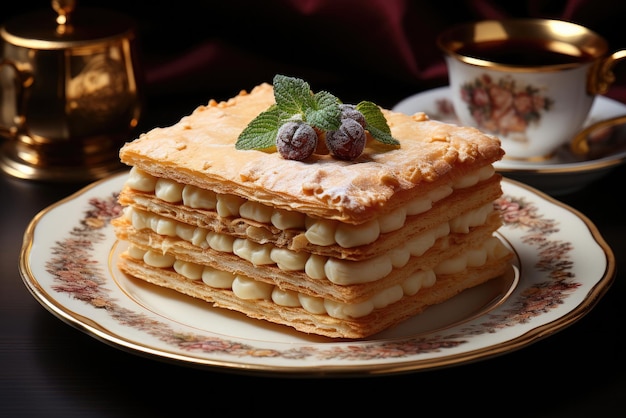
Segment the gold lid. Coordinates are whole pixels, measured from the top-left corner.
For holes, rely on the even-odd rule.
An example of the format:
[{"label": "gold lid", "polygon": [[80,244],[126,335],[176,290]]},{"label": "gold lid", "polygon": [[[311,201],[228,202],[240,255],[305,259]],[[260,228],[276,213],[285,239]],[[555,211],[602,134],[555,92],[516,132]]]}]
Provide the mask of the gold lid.
[{"label": "gold lid", "polygon": [[0,30],[0,35],[4,41],[13,45],[38,50],[53,50],[77,47],[98,42],[104,42],[122,37],[126,38],[133,37],[135,29],[133,20],[126,15],[108,10],[92,8],[76,8],[76,0],[52,0],[52,8],[37,11],[16,17],[5,23]]}]

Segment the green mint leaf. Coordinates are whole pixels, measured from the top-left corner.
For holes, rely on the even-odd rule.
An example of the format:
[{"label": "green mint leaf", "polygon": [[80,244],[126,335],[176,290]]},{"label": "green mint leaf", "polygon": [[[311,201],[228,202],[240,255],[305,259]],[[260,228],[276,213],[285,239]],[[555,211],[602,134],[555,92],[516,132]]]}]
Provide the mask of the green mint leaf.
[{"label": "green mint leaf", "polygon": [[312,106],[305,110],[305,120],[312,126],[324,130],[335,130],[339,129],[341,123],[340,118],[341,113],[339,106],[339,99],[330,93],[323,91],[316,93],[313,97]]},{"label": "green mint leaf", "polygon": [[239,136],[235,145],[236,149],[241,150],[248,150],[252,149],[265,150],[270,150],[275,146],[277,133],[284,120],[285,116],[283,112],[276,105],[272,105],[265,111],[261,113],[251,121]]},{"label": "green mint leaf", "polygon": [[273,80],[275,101],[279,109],[287,114],[291,115],[292,120],[301,114],[301,120],[306,122],[312,126],[324,130],[335,130],[339,128],[340,124],[340,119],[339,100],[333,95],[324,91],[313,94],[308,83],[301,79],[297,78],[280,75],[276,75]]},{"label": "green mint leaf", "polygon": [[356,109],[362,113],[366,122],[366,128],[374,139],[384,144],[397,146],[400,145],[399,141],[392,137],[391,131],[383,114],[379,107],[374,103],[367,101],[362,101],[356,105]]},{"label": "green mint leaf", "polygon": [[274,94],[277,106],[282,111],[291,115],[298,114],[305,114],[306,109],[313,107],[313,96],[309,84],[302,79],[280,75],[276,75],[273,80]]},{"label": "green mint leaf", "polygon": [[[276,75],[273,80],[274,95],[276,103],[271,106],[252,120],[239,136],[235,145],[236,149],[243,150],[256,149],[271,152],[276,150],[276,138],[280,127],[287,121],[301,121],[323,131],[331,131],[339,129],[341,122],[340,100],[329,92],[323,91],[314,94],[311,90],[309,84],[302,79],[280,75]],[[386,145],[399,146],[399,142],[391,136],[391,131],[381,110],[376,104],[366,101],[362,101],[355,108],[365,116],[366,128],[374,139]]]},{"label": "green mint leaf", "polygon": [[367,129],[372,137],[378,141],[386,145],[399,146],[400,142],[391,135],[390,133],[383,131],[371,126],[368,126]]}]

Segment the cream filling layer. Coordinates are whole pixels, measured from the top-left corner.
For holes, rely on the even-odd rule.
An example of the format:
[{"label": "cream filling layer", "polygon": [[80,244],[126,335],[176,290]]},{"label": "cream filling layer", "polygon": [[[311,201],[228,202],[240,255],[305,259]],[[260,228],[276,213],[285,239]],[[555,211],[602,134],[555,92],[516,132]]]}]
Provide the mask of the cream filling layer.
[{"label": "cream filling layer", "polygon": [[[483,225],[489,216],[495,209],[492,202],[426,231],[400,245],[387,253],[367,260],[357,261],[345,260],[302,252],[296,252],[288,249],[275,247],[272,243],[261,244],[245,238],[237,238],[180,222],[175,220],[131,207],[125,208],[124,214],[136,230],[149,229],[160,235],[179,238],[201,248],[210,248],[217,251],[231,253],[256,265],[275,265],[283,271],[304,271],[307,276],[314,279],[327,279],[336,284],[347,285],[371,282],[381,279],[389,274],[393,268],[403,268],[412,257],[421,256],[435,244],[436,240],[453,232],[467,233],[472,227]],[[172,244],[165,241],[161,252],[167,252],[167,247]]]},{"label": "cream filling layer", "polygon": [[403,297],[415,295],[422,288],[430,287],[436,282],[438,274],[449,274],[462,272],[468,267],[478,267],[493,259],[499,259],[507,255],[508,251],[497,237],[490,237],[478,247],[441,263],[433,270],[419,271],[411,275],[401,283],[383,290],[368,300],[355,304],[339,302],[291,291],[286,291],[267,283],[256,281],[249,277],[238,275],[193,263],[176,260],[174,256],[151,250],[145,251],[132,245],[127,250],[127,254],[134,259],[141,260],[150,266],[158,268],[172,268],[180,275],[189,280],[196,281],[200,280],[209,287],[221,289],[230,289],[236,297],[246,300],[270,300],[280,306],[302,308],[311,314],[326,314],[334,318],[342,319],[357,318],[366,316],[376,309],[383,308],[398,301]]},{"label": "cream filling layer", "polygon": [[132,167],[126,183],[132,189],[148,193],[154,193],[157,198],[170,203],[180,203],[194,209],[214,210],[222,217],[238,217],[272,225],[281,230],[295,229],[305,231],[304,236],[312,245],[327,246],[337,244],[344,248],[349,248],[372,243],[382,234],[394,231],[403,227],[408,216],[418,215],[431,209],[434,203],[448,196],[456,189],[467,188],[491,177],[495,172],[493,165],[488,165],[466,175],[452,183],[440,187],[424,195],[416,197],[408,204],[363,225],[353,225],[331,220],[323,220],[312,218],[302,213],[275,208],[256,202],[246,200],[234,195],[219,194],[190,185],[185,185],[166,178],[157,178],[136,167]]}]

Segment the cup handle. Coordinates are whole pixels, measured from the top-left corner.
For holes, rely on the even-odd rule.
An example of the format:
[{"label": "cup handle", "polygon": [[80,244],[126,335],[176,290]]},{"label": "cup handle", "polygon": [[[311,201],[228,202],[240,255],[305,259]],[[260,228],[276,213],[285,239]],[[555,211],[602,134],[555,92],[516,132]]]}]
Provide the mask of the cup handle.
[{"label": "cup handle", "polygon": [[597,61],[590,73],[587,89],[589,93],[593,95],[598,94],[605,94],[608,90],[611,84],[615,81],[615,77],[613,71],[612,71],[615,64],[620,61],[626,58],[626,48],[615,52],[608,56]]},{"label": "cup handle", "polygon": [[14,62],[7,59],[0,60],[0,69],[5,66],[12,68],[15,74],[13,81],[14,81],[15,91],[16,114],[14,118],[14,125],[9,127],[0,126],[0,134],[11,138],[15,138],[19,135],[27,132],[26,123],[26,117],[27,97],[34,80],[33,75],[28,71],[23,70]]},{"label": "cup handle", "polygon": [[570,144],[570,151],[575,155],[584,156],[590,153],[590,139],[594,133],[598,133],[618,126],[626,124],[626,115],[622,115],[613,117],[596,122],[588,126],[575,135]]}]

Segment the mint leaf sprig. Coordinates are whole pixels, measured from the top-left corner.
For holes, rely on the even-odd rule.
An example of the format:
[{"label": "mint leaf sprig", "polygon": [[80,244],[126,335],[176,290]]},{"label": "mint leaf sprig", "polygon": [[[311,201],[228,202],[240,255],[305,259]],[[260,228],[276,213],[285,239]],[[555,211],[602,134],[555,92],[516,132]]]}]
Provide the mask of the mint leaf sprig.
[{"label": "mint leaf sprig", "polygon": [[[276,138],[280,127],[285,123],[291,121],[299,121],[304,122],[321,131],[333,131],[339,129],[341,122],[340,100],[329,92],[323,91],[313,93],[308,83],[301,79],[282,75],[276,75],[273,80],[275,103],[252,120],[239,136],[235,145],[236,149],[243,150],[255,149],[270,152],[276,149]],[[399,146],[399,141],[393,138],[386,120],[379,107],[371,102],[363,101],[356,105],[356,109],[362,113],[366,122],[366,128],[374,139],[384,144],[392,146]]]},{"label": "mint leaf sprig", "polygon": [[386,145],[398,146],[400,145],[399,141],[392,137],[391,132],[386,120],[379,107],[374,103],[367,101],[362,101],[356,105],[356,109],[362,113],[366,122],[366,128],[374,139]]}]

